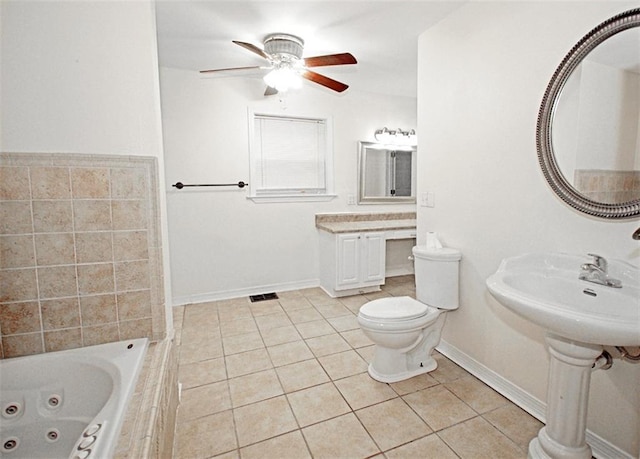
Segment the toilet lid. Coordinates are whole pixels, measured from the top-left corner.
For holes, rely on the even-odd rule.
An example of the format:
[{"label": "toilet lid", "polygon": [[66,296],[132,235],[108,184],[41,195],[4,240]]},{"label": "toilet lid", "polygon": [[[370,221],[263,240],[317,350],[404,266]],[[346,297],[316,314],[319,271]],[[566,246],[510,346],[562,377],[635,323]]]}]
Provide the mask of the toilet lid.
[{"label": "toilet lid", "polygon": [[428,306],[408,296],[396,297],[378,299],[365,304],[360,309],[359,313],[364,317],[373,320],[384,320],[397,321],[414,319],[425,315],[428,311]]}]

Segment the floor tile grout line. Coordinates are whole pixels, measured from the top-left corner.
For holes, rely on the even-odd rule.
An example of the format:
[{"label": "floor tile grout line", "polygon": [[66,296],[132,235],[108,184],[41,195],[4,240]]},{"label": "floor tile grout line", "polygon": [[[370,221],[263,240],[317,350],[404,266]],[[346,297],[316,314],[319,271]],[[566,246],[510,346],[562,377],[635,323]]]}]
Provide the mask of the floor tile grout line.
[{"label": "floor tile grout line", "polygon": [[[310,301],[307,297],[303,297],[312,304],[313,308],[323,317],[323,321],[328,323],[329,326],[335,331],[330,334],[335,334],[341,337],[347,343],[348,348],[322,355],[318,355],[312,351],[313,357],[277,366],[274,363],[273,358],[269,352],[269,348],[293,342],[302,341],[309,348],[307,341],[316,337],[310,337],[304,338],[301,334],[295,323],[291,320],[291,317],[283,307],[279,305],[281,311],[290,321],[290,325],[282,325],[274,327],[265,328],[261,328],[256,321],[256,316],[252,316],[253,320],[261,339],[262,345],[261,349],[265,349],[272,367],[259,371],[274,371],[282,392],[279,396],[284,396],[287,401],[288,407],[291,411],[296,421],[298,428],[287,432],[300,431],[306,446],[309,453],[312,453],[307,440],[302,431],[303,429],[326,421],[326,420],[311,424],[302,428],[293,408],[288,395],[302,390],[312,388],[324,383],[317,384],[292,391],[285,391],[281,377],[277,370],[279,368],[298,363],[313,360],[322,370],[324,374],[346,403],[350,410],[348,413],[344,413],[335,417],[343,416],[349,413],[353,413],[356,417],[361,425],[365,430],[380,452],[378,454],[395,449],[417,440],[434,434],[451,449],[451,448],[438,434],[438,433],[455,426],[476,418],[482,418],[485,422],[489,423],[490,427],[499,435],[507,439],[514,446],[519,450],[521,450],[520,446],[496,425],[487,420],[484,415],[491,413],[505,406],[508,406],[508,403],[485,412],[481,413],[460,397],[446,385],[469,375],[469,373],[465,371],[463,376],[455,378],[451,380],[435,380],[436,384],[423,389],[408,392],[401,395],[392,385],[386,385],[393,390],[395,394],[393,398],[355,409],[348,402],[335,384],[335,382],[344,379],[364,373],[363,372],[337,378],[332,378],[327,369],[320,361],[321,358],[340,354],[353,351],[366,361],[366,360],[358,351],[370,346],[363,346],[357,347],[353,344],[345,339],[343,333],[350,330],[358,330],[356,329],[347,329],[340,331],[335,325],[330,322],[330,319],[343,317],[354,316],[352,309],[340,302],[343,306],[351,312],[342,316],[338,316],[326,317],[318,310],[318,306]],[[410,407],[415,414],[433,431],[431,433],[408,442],[397,445],[385,451],[382,450],[380,446],[376,441],[371,432],[368,431],[360,419],[357,415],[357,411],[399,398],[405,405]],[[471,418],[459,422],[443,428],[438,431],[434,431],[429,425],[406,401],[403,397],[411,393],[418,392],[435,386],[441,386],[476,414]],[[291,340],[286,342],[267,345],[265,339],[265,331],[283,327],[284,326],[293,326],[296,331],[300,335],[300,339]],[[227,390],[230,393],[229,381],[235,378],[229,378],[227,369],[226,360],[224,360],[225,364],[225,382]],[[238,447],[238,455],[240,450],[238,435],[234,416],[234,430]],[[187,307],[182,309],[182,321],[181,326],[184,327],[185,317],[186,319]],[[261,441],[266,441],[287,434],[282,433]],[[221,342],[221,345],[224,346],[221,332],[218,338]],[[222,358],[228,357],[227,356],[223,346],[223,353]],[[267,316],[274,313],[261,315],[261,317]],[[257,371],[242,376],[258,373]],[[193,386],[197,388],[202,386]],[[219,324],[223,321],[219,320]],[[326,335],[318,335],[321,336],[328,336]],[[235,410],[235,407],[230,409]],[[455,450],[452,449],[456,455]],[[334,417],[328,419],[334,419]]]}]

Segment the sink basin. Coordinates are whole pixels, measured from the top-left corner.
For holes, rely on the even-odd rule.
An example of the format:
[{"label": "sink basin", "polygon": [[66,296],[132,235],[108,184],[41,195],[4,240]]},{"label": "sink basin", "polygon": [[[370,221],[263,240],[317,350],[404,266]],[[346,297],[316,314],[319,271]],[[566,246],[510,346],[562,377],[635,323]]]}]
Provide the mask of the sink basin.
[{"label": "sink basin", "polygon": [[591,257],[557,253],[535,253],[504,259],[496,273],[487,279],[487,286],[492,295],[507,308],[558,336],[588,344],[618,346],[640,346],[640,269],[622,261],[609,260],[608,276],[621,280],[623,288],[615,288],[577,279],[582,265],[592,261]]}]

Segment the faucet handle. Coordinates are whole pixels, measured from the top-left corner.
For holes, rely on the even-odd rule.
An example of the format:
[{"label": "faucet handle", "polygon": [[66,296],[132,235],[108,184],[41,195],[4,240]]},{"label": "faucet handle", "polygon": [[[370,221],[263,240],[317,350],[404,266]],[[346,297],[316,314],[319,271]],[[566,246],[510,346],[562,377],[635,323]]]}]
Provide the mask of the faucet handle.
[{"label": "faucet handle", "polygon": [[594,258],[593,263],[599,268],[606,273],[607,269],[607,260],[603,257],[599,255],[591,253],[588,253],[588,256],[590,256]]}]

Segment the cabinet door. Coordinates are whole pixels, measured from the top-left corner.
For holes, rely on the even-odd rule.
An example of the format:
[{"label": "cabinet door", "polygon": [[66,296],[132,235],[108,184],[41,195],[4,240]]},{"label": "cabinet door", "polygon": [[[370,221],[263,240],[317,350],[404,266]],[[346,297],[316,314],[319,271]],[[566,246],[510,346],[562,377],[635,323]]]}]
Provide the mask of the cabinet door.
[{"label": "cabinet door", "polygon": [[379,282],[384,283],[385,273],[386,241],[385,243],[384,233],[363,233],[362,238],[363,247],[361,261],[361,281],[365,283],[372,282]]},{"label": "cabinet door", "polygon": [[360,263],[361,243],[360,234],[338,234],[337,245],[338,254],[337,261],[337,274],[336,285],[339,287],[351,285],[357,285],[360,281]]}]

